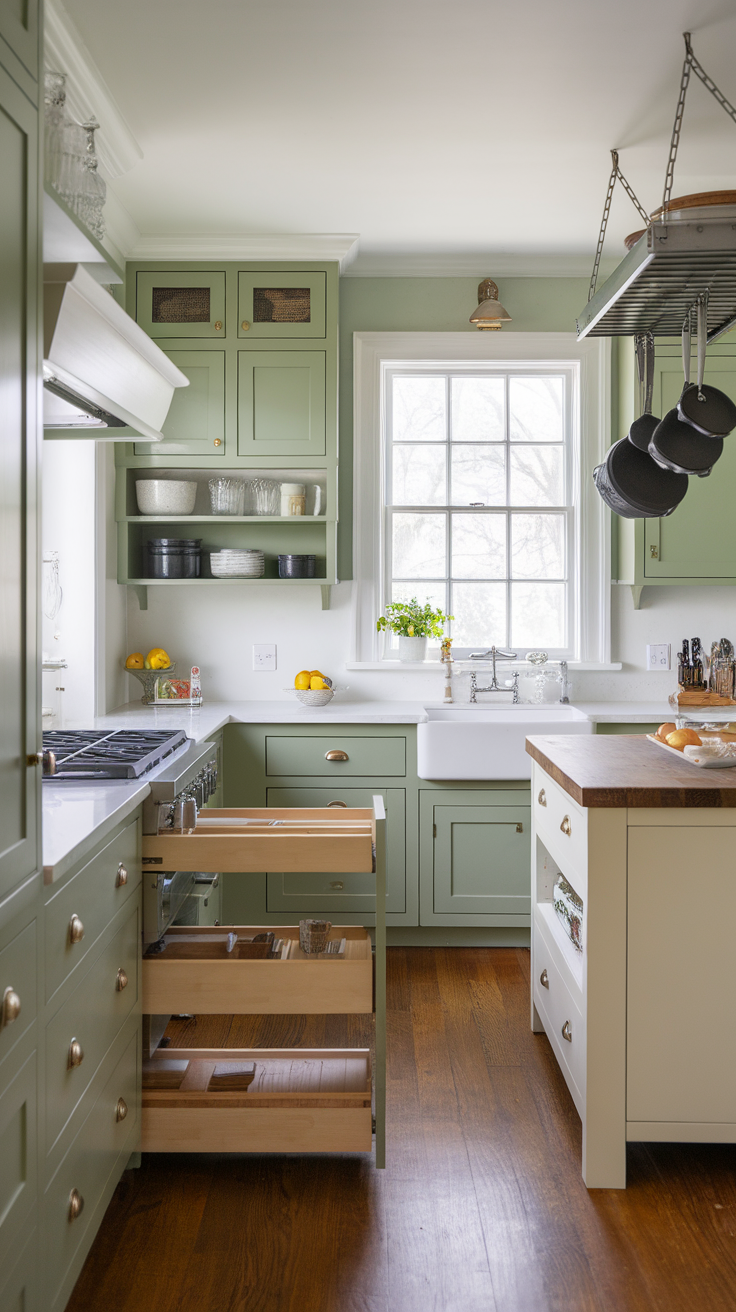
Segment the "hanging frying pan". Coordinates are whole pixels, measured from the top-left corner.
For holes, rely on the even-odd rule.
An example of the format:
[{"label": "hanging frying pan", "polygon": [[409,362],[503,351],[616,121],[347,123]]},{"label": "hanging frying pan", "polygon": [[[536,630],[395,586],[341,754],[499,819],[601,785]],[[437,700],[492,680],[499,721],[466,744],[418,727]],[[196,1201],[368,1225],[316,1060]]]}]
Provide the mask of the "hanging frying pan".
[{"label": "hanging frying pan", "polygon": [[628,435],[629,442],[642,451],[647,452],[651,438],[660,421],[651,413],[654,378],[654,339],[651,331],[636,336],[636,354],[640,385],[644,391],[642,414],[632,422]]},{"label": "hanging frying pan", "polygon": [[724,392],[710,385],[704,385],[703,381],[705,365],[707,340],[707,303],[705,297],[700,297],[697,307],[698,342],[698,383],[684,390],[678,403],[678,410],[681,417],[700,433],[716,438],[726,437],[736,425],[736,405]]},{"label": "hanging frying pan", "polygon": [[[721,438],[706,436],[698,431],[689,423],[680,417],[679,408],[675,407],[668,412],[654,431],[648,447],[649,454],[661,468],[679,474],[703,477],[707,476],[722,453],[723,443]],[[682,341],[684,381],[683,393],[689,389],[690,363],[690,326],[689,314],[683,326]]]},{"label": "hanging frying pan", "polygon": [[624,518],[659,518],[671,514],[687,492],[688,480],[684,475],[660,468],[648,453],[633,445],[628,438],[622,438],[611,447],[604,462],[593,471],[593,479],[598,492],[610,509]]}]

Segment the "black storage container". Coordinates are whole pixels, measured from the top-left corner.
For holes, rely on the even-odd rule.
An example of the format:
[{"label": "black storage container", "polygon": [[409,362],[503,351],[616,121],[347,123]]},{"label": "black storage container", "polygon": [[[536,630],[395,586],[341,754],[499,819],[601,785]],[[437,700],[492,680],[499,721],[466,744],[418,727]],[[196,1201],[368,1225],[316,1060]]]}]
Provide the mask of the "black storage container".
[{"label": "black storage container", "polygon": [[147,544],[148,558],[147,578],[176,579],[199,578],[201,570],[201,539],[176,539],[161,538],[149,539]]},{"label": "black storage container", "polygon": [[279,578],[314,578],[316,573],[316,555],[279,554],[278,559]]}]

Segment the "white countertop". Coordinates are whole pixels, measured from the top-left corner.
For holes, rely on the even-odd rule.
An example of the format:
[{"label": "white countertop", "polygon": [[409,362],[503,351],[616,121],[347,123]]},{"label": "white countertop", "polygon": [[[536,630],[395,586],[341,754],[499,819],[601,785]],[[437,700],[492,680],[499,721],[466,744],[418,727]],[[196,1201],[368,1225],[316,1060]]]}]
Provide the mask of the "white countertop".
[{"label": "white countertop", "polygon": [[[178,728],[199,743],[230,723],[319,724],[418,724],[427,720],[426,707],[444,704],[428,700],[408,702],[382,701],[347,702],[337,698],[329,707],[309,710],[293,699],[273,701],[207,702],[200,708],[147,707],[139,702],[129,703],[104,716],[69,725],[64,728]],[[73,864],[93,833],[99,842],[142,803],[149,791],[148,781],[156,776],[155,770],[142,781],[112,781],[96,783],[45,783],[43,790],[43,869],[46,884],[59,879]],[[672,709],[664,701],[644,702],[574,703],[595,723],[658,723],[673,717]]]}]

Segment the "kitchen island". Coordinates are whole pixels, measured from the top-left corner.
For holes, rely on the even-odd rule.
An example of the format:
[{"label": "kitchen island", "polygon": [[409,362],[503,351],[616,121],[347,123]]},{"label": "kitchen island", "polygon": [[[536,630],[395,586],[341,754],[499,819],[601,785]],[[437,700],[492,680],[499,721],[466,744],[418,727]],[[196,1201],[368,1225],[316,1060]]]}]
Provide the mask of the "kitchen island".
[{"label": "kitchen island", "polygon": [[[626,1142],[736,1142],[736,1067],[732,1016],[733,928],[736,918],[736,768],[702,771],[643,737],[537,737],[526,740],[532,763],[532,1030],[546,1033],[583,1123],[583,1178],[590,1189],[626,1187]],[[561,901],[561,875],[573,894],[566,905],[581,905],[575,945],[555,907]]]}]

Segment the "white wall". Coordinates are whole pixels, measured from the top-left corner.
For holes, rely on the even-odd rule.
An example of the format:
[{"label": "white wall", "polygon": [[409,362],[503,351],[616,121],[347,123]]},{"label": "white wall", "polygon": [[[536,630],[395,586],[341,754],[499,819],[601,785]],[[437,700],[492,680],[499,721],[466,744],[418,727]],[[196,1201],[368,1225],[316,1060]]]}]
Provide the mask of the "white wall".
[{"label": "white wall", "polygon": [[95,712],[95,561],[96,555],[95,442],[50,440],[43,443],[42,524],[42,546],[44,554],[55,550],[59,555],[59,573],[63,599],[58,615],[52,620],[42,614],[42,649],[52,659],[66,658],[68,669],[43,676],[43,705],[53,704],[55,686],[63,686],[61,705],[64,722],[92,716]]},{"label": "white wall", "polygon": [[[146,651],[152,646],[164,646],[183,674],[193,663],[201,665],[206,698],[283,699],[298,669],[319,668],[348,690],[350,700],[441,698],[443,682],[440,666],[428,672],[345,671],[345,663],[349,658],[351,582],[332,588],[332,609],[321,612],[319,588],[250,588],[246,586],[149,588],[149,611],[140,612],[134,595],[128,599],[128,641],[130,650]],[[624,663],[622,673],[573,673],[573,697],[577,700],[643,700],[665,697],[675,688],[676,672],[650,673],[646,671],[646,643],[671,642],[673,657],[683,637],[699,636],[707,650],[714,639],[724,636],[736,639],[736,588],[644,588],[642,610],[634,611],[630,588],[615,584],[612,590],[612,659]],[[255,642],[276,642],[279,666],[274,674],[252,672],[251,646]],[[140,684],[129,678],[128,698],[140,697]]]}]

